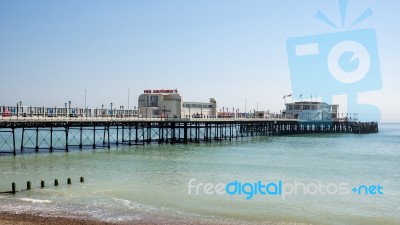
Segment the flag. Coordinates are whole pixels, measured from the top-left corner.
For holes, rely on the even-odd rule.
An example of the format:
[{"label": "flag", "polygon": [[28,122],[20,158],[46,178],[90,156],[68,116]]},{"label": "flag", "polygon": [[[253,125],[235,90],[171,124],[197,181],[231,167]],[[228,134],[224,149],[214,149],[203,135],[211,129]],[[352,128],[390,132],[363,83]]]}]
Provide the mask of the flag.
[{"label": "flag", "polygon": [[299,98],[303,97],[302,96],[302,94],[300,94]]},{"label": "flag", "polygon": [[284,100],[286,97],[286,95],[284,95],[283,98]]},{"label": "flag", "polygon": [[291,97],[292,95],[293,94],[289,94],[288,96],[287,94],[287,97]]}]

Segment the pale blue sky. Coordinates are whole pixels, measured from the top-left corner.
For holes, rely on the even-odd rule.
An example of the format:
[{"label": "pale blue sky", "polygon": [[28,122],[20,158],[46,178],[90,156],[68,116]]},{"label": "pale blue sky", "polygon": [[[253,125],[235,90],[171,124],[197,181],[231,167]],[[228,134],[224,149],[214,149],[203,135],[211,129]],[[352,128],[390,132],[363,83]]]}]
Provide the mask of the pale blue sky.
[{"label": "pale blue sky", "polygon": [[[338,31],[315,19],[315,13],[319,10],[323,11],[335,22],[340,24],[340,14],[337,0],[321,1],[316,0],[250,1],[92,1],[30,1],[0,0],[0,75],[1,79],[0,104],[14,105],[21,100],[26,105],[62,106],[70,99],[74,105],[84,106],[84,89],[87,89],[87,106],[94,107],[113,102],[114,106],[127,105],[128,88],[130,88],[131,106],[137,105],[137,97],[145,89],[178,89],[185,99],[191,101],[208,101],[209,96],[216,98],[220,106],[243,109],[246,97],[248,109],[258,108],[278,111],[284,107],[283,95],[291,92],[290,76],[288,66],[286,43],[288,38],[327,33]],[[367,101],[378,106],[381,110],[383,120],[400,120],[399,90],[400,54],[400,3],[396,1],[349,0],[347,19],[352,21],[370,6],[374,15],[351,29],[376,28],[383,85],[382,90],[367,94]]]}]

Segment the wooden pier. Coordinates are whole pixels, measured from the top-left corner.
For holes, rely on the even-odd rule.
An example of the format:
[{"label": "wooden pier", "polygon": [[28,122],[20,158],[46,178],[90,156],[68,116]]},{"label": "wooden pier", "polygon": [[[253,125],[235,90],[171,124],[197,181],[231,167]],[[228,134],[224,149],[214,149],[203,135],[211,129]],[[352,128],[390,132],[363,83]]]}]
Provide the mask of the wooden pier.
[{"label": "wooden pier", "polygon": [[14,155],[27,151],[39,152],[46,151],[68,151],[72,149],[84,149],[109,148],[113,145],[141,145],[153,143],[185,144],[193,142],[195,143],[227,140],[230,141],[248,137],[298,134],[307,133],[373,133],[378,132],[378,122],[365,123],[346,121],[300,121],[293,119],[276,118],[272,119],[239,119],[229,118],[223,119],[213,118],[209,119],[197,118],[186,119],[182,118],[169,119],[163,118],[142,119],[134,118],[64,118],[38,119],[18,119],[0,120],[0,154],[10,153]]}]

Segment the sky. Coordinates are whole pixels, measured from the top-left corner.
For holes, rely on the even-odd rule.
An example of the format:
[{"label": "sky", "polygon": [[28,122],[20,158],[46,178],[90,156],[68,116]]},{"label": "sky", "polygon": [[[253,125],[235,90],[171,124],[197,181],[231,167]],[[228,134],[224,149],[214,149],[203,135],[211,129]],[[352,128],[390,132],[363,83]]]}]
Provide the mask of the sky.
[{"label": "sky", "polygon": [[[400,44],[400,2],[395,0],[349,0],[345,24],[349,25],[367,8],[372,9],[373,15],[351,28],[336,29],[315,18],[316,13],[319,9],[336,24],[341,24],[338,0],[301,0],[259,1],[253,0],[209,1],[205,0],[181,1],[175,0],[117,1],[92,0],[46,1],[0,0],[0,105],[14,105],[21,100],[24,106],[63,106],[65,102],[71,101],[73,106],[83,106],[86,92],[87,106],[93,108],[108,105],[112,102],[114,106],[128,105],[128,88],[131,108],[137,104],[137,97],[146,89],[177,89],[186,101],[208,101],[211,96],[216,99],[219,107],[231,108],[267,110],[278,112],[285,107],[283,96],[292,93],[292,88],[286,41],[291,38],[370,28],[375,28],[379,58],[382,88],[358,94],[358,101],[374,105],[380,109],[383,121],[400,121],[399,87],[400,81]],[[301,98],[309,98],[315,91],[311,90]],[[292,96],[295,101],[300,96]]]}]

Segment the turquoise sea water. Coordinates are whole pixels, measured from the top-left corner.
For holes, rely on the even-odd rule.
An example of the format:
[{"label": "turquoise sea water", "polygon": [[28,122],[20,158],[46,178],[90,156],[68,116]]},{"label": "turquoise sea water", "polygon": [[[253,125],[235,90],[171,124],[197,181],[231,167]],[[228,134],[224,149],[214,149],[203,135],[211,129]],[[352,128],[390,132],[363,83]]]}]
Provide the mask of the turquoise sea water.
[{"label": "turquoise sea water", "polygon": [[[12,182],[16,182],[18,189],[24,189],[28,180],[32,182],[32,190],[19,192],[14,195],[6,194],[0,195],[0,211],[40,213],[46,215],[66,215],[74,217],[86,217],[109,221],[154,220],[219,222],[224,223],[274,223],[291,224],[295,223],[316,224],[400,224],[400,124],[380,124],[380,133],[360,135],[350,134],[315,134],[269,137],[260,137],[231,142],[227,141],[205,144],[171,145],[121,146],[117,148],[64,152],[0,156],[0,191],[10,191]],[[346,194],[305,194],[301,191],[296,195],[287,195],[284,200],[281,195],[256,195],[248,201],[245,195],[214,194],[208,195],[201,191],[197,195],[194,188],[189,196],[188,182],[194,178],[193,184],[205,183],[256,182],[260,180],[266,183],[280,181],[284,184],[302,183],[307,184],[347,184],[350,191]],[[383,194],[353,193],[351,189],[360,185],[371,186],[379,185],[383,187]],[[39,189],[40,180],[46,180],[46,188]],[[61,184],[56,188],[52,184],[57,177]],[[72,177],[73,185],[66,185],[67,177]],[[78,183],[81,176],[85,178],[85,183]]]}]

